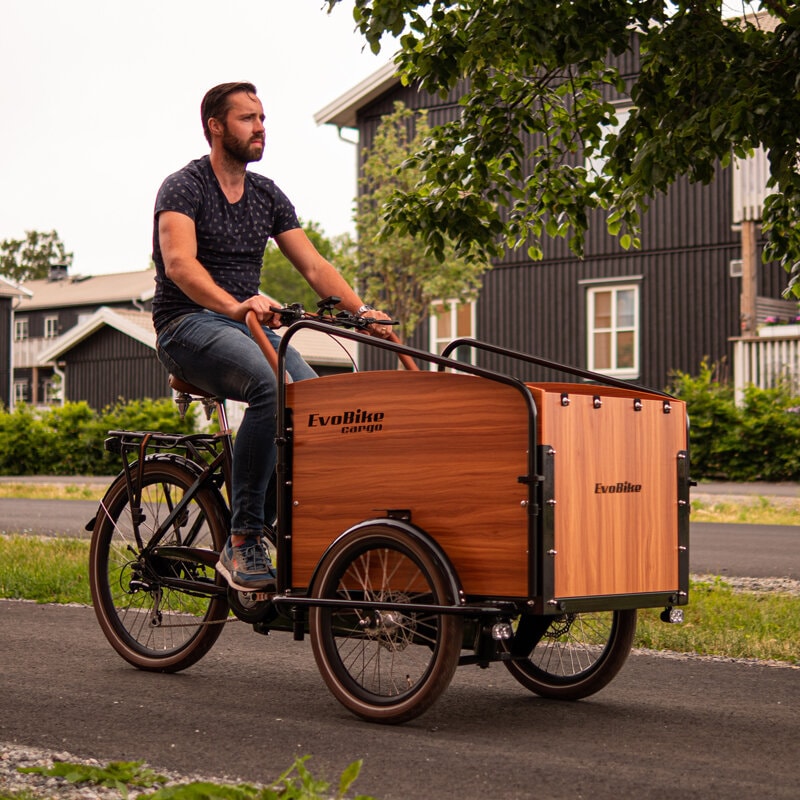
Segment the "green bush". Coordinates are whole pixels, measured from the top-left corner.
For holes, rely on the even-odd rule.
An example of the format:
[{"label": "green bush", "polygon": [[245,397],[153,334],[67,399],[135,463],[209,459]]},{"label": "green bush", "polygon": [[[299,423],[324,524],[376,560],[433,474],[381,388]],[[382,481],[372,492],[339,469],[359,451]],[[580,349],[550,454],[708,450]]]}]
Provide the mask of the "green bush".
[{"label": "green bush", "polygon": [[12,412],[0,409],[0,475],[95,475],[114,474],[121,468],[120,455],[107,453],[103,445],[109,430],[118,429],[192,433],[196,428],[194,415],[191,411],[182,420],[175,403],[171,399],[145,400],[121,401],[98,412],[90,408],[85,402],[67,403],[63,406],[41,411],[26,405],[19,406]]},{"label": "green bush", "polygon": [[697,479],[743,481],[800,481],[800,397],[792,393],[788,382],[765,390],[750,385],[745,391],[742,405],[736,406],[732,385],[718,379],[718,365],[710,365],[704,360],[696,377],[676,371],[669,392],[686,402],[690,423],[690,447],[693,477]]},{"label": "green bush", "polygon": [[[697,376],[674,372],[669,391],[687,404],[690,421],[690,446],[693,478],[700,480],[763,481],[800,481],[800,398],[792,393],[787,383],[768,389],[746,388],[742,405],[735,405],[733,386],[719,378],[719,366],[703,361]],[[41,412],[23,404],[12,412],[0,410],[0,475],[71,475],[114,474],[120,467],[119,456],[105,452],[103,444],[109,430],[118,429],[189,433],[196,430],[194,407],[183,421],[175,404],[171,399],[154,400],[146,399],[117,403],[97,412],[81,401]]]}]

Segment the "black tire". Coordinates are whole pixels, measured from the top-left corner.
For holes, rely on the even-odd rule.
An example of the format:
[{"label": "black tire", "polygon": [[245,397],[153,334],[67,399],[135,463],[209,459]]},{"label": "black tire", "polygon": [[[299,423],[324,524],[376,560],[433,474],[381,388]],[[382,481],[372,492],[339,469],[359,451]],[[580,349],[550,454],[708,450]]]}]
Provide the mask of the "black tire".
[{"label": "black tire", "polygon": [[[462,639],[463,620],[455,615],[428,613],[313,607],[310,614],[310,632],[314,656],[325,683],[336,698],[354,714],[368,721],[390,724],[406,722],[427,710],[448,686],[458,663]],[[314,597],[406,603],[452,604],[451,590],[439,562],[428,547],[408,532],[385,525],[375,524],[353,532],[334,546],[322,560],[313,590]]]},{"label": "black tire", "polygon": [[[525,659],[503,661],[515,679],[529,690],[543,697],[566,700],[577,700],[595,693],[607,685],[620,671],[630,652],[636,628],[637,610],[614,611],[570,614],[552,619],[541,638]],[[541,618],[524,617],[519,620],[516,636],[527,636],[530,628],[542,622]]]},{"label": "black tire", "polygon": [[[132,508],[124,475],[117,478],[104,497],[94,526],[90,552],[90,583],[95,613],[106,638],[126,661],[143,670],[174,672],[195,664],[214,644],[228,615],[228,603],[224,592],[212,596],[213,587],[226,585],[212,566],[191,558],[183,560],[142,555],[155,530],[195,480],[193,473],[181,464],[164,459],[146,461],[143,470],[141,500],[142,520],[139,527],[142,543],[137,543],[132,522]],[[182,545],[220,552],[227,535],[220,501],[211,489],[203,489],[194,497],[163,539],[161,545]],[[205,583],[209,592],[189,592],[164,584],[165,579],[184,578]]]}]

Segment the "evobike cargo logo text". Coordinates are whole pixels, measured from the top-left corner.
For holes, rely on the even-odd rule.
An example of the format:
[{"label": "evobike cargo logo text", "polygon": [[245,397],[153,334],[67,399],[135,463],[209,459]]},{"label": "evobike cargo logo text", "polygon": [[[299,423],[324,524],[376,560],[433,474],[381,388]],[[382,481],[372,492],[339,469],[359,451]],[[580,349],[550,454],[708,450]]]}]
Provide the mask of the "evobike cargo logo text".
[{"label": "evobike cargo logo text", "polygon": [[313,413],[309,414],[308,421],[308,428],[334,428],[339,427],[342,434],[365,433],[371,433],[383,430],[384,412],[373,412],[360,409],[346,410],[339,414],[332,414],[328,415]]},{"label": "evobike cargo logo text", "polygon": [[599,494],[624,493],[637,493],[642,491],[642,484],[634,484],[627,481],[623,481],[612,484],[595,483],[594,493]]}]

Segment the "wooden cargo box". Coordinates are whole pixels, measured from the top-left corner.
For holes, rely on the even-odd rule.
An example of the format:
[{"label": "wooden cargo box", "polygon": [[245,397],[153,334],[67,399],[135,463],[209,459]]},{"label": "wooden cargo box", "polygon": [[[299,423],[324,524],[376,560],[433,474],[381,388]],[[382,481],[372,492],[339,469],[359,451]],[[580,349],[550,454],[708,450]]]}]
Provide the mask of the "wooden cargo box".
[{"label": "wooden cargo box", "polygon": [[556,613],[559,600],[571,599],[573,609],[582,598],[635,596],[630,605],[648,605],[646,595],[676,593],[688,573],[679,567],[681,552],[679,524],[679,473],[687,444],[685,404],[654,393],[581,384],[533,384],[523,387],[465,374],[390,371],[331,376],[287,386],[286,406],[291,409],[291,580],[293,588],[307,588],[315,567],[331,542],[354,524],[392,512],[409,512],[411,521],[436,539],[451,560],[469,597],[536,598],[539,609]]},{"label": "wooden cargo box", "polygon": [[[688,524],[688,508],[681,509],[680,475],[686,471],[687,425],[684,402],[641,391],[574,384],[543,384],[530,386],[538,409],[538,441],[544,446],[545,471],[552,477],[545,483],[545,534],[543,564],[546,587],[546,603],[553,599],[677,592],[679,588],[679,561],[689,557],[680,544],[679,519],[683,512]],[[688,498],[688,479],[682,491]]]}]

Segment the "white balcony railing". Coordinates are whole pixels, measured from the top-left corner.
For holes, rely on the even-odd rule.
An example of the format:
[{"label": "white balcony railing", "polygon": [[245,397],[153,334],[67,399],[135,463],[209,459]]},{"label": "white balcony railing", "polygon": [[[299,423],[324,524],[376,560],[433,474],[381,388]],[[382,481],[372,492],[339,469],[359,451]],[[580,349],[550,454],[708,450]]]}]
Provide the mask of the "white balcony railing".
[{"label": "white balcony railing", "polygon": [[738,405],[742,402],[745,388],[750,384],[763,389],[772,388],[786,380],[794,393],[800,394],[800,325],[785,325],[762,330],[759,336],[733,339],[734,351],[734,377],[735,397]]}]

